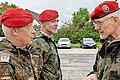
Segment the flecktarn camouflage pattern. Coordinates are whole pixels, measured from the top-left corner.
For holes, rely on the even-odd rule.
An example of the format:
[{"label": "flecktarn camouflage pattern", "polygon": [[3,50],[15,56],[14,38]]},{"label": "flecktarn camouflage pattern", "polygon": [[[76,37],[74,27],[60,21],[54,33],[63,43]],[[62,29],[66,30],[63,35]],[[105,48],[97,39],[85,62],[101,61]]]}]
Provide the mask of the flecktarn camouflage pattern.
[{"label": "flecktarn camouflage pattern", "polygon": [[1,42],[0,43],[0,80],[40,80],[41,63],[41,55],[40,57],[39,53],[35,53],[32,49],[32,52],[30,52],[31,50],[29,52],[30,47],[26,47],[25,49],[21,49],[17,48],[16,47],[11,45],[11,43],[6,40],[5,40]]},{"label": "flecktarn camouflage pattern", "polygon": [[60,59],[58,54],[57,49],[54,43],[51,39],[52,38],[48,38],[48,37],[41,34],[38,36],[37,36],[32,45],[33,46],[35,47],[35,50],[39,52],[42,56],[43,60],[43,64],[40,76],[42,78],[39,80],[62,80],[62,73],[60,67]]},{"label": "flecktarn camouflage pattern", "polygon": [[95,65],[94,63],[93,69],[94,71],[90,73],[90,74],[94,73],[98,75],[98,80],[120,80],[120,38],[111,42],[107,41],[106,41],[98,52],[96,58]]}]

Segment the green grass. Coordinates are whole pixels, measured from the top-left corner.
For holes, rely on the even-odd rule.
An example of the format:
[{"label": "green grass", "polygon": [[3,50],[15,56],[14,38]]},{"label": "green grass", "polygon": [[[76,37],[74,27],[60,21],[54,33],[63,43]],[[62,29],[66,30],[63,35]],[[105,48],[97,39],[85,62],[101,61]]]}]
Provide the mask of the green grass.
[{"label": "green grass", "polygon": [[71,47],[74,48],[79,48],[80,47],[80,43],[75,43],[77,44],[71,44]]},{"label": "green grass", "polygon": [[97,47],[99,47],[103,44],[101,42],[96,42]]}]

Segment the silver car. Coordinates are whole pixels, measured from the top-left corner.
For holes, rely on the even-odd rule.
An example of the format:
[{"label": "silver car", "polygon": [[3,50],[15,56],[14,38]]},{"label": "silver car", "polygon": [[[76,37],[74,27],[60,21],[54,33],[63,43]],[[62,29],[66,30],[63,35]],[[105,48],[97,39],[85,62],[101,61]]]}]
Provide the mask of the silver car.
[{"label": "silver car", "polygon": [[0,37],[0,41],[1,41],[6,38],[4,37]]},{"label": "silver car", "polygon": [[96,44],[94,40],[91,38],[83,38],[83,41],[81,42],[81,46],[79,47],[84,48],[94,48],[95,49],[96,48]]},{"label": "silver car", "polygon": [[71,42],[69,38],[60,38],[58,41],[58,45],[57,43],[58,47],[59,48],[71,48]]}]

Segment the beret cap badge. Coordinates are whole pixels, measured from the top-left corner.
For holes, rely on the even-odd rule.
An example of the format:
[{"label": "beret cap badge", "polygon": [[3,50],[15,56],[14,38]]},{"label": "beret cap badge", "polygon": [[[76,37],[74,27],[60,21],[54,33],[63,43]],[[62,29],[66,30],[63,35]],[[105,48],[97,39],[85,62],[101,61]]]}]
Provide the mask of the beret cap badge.
[{"label": "beret cap badge", "polygon": [[104,5],[103,4],[102,9],[105,13],[109,12],[109,8],[108,5]]},{"label": "beret cap badge", "polygon": [[101,3],[93,10],[93,11],[90,16],[91,20],[98,19],[110,14],[118,10],[119,10],[119,4],[115,1],[105,1]]}]

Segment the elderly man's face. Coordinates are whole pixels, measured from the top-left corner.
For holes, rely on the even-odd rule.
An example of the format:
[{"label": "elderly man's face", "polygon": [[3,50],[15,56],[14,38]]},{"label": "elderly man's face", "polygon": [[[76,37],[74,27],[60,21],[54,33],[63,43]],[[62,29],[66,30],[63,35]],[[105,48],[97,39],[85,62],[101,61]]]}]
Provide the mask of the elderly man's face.
[{"label": "elderly man's face", "polygon": [[17,36],[16,36],[18,40],[19,41],[21,42],[18,42],[22,45],[25,45],[30,44],[35,36],[35,31],[33,27],[32,28],[32,24],[28,24],[30,25],[26,25],[25,27],[17,28],[16,32]]},{"label": "elderly man's face", "polygon": [[115,29],[115,23],[116,23],[113,16],[106,16],[104,17],[99,19],[95,19],[93,22],[94,26],[94,29],[99,32],[101,39],[106,39],[107,38],[114,33]]},{"label": "elderly man's face", "polygon": [[58,29],[58,21],[59,21],[57,17],[56,19],[44,22],[43,25],[47,32],[51,34],[52,33],[57,33]]}]

